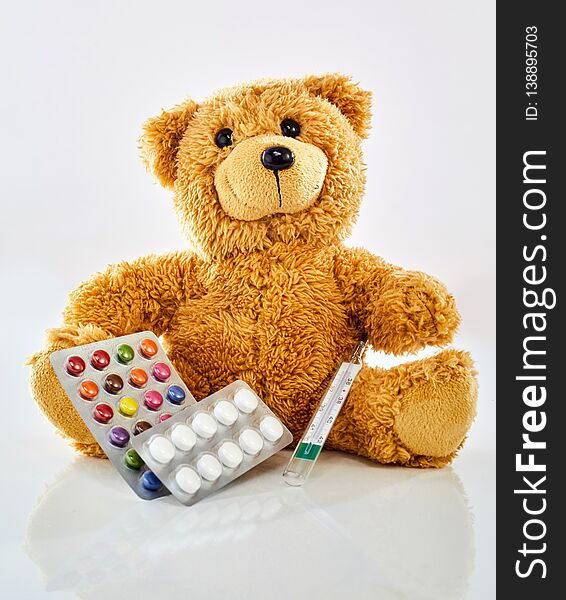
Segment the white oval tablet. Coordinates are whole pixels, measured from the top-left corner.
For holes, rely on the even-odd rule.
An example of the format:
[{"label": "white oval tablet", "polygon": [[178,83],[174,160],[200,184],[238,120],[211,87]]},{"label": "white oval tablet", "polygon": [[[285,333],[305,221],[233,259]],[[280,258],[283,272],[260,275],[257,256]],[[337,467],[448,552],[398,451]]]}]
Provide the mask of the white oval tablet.
[{"label": "white oval tablet", "polygon": [[175,425],[171,432],[171,439],[174,445],[180,450],[186,452],[190,451],[196,443],[197,439],[195,432],[191,428],[184,424],[180,423],[180,424]]},{"label": "white oval tablet", "polygon": [[156,436],[149,441],[148,448],[149,453],[154,460],[162,464],[167,464],[175,457],[175,449],[172,443],[164,436]]},{"label": "white oval tablet", "polygon": [[200,436],[206,439],[210,439],[216,434],[218,426],[214,418],[210,415],[206,413],[202,412],[196,414],[192,422],[192,427],[195,432]]},{"label": "white oval tablet", "polygon": [[214,456],[210,454],[204,454],[197,462],[197,468],[200,475],[208,481],[214,482],[219,478],[222,472],[222,466],[219,460]]},{"label": "white oval tablet", "polygon": [[259,427],[262,434],[267,440],[271,442],[275,442],[279,440],[282,436],[284,431],[282,424],[275,417],[271,416],[265,416],[261,421]]},{"label": "white oval tablet", "polygon": [[239,440],[240,445],[246,453],[251,455],[255,455],[259,453],[263,447],[263,440],[259,433],[252,429],[245,429],[240,433]]},{"label": "white oval tablet", "polygon": [[184,492],[191,495],[197,492],[201,486],[201,479],[197,473],[191,468],[187,466],[183,466],[178,469],[175,475],[175,480],[180,489]]},{"label": "white oval tablet", "polygon": [[258,398],[253,392],[246,388],[241,388],[235,393],[234,397],[234,401],[239,410],[247,414],[251,413],[257,408],[258,404]]},{"label": "white oval tablet", "polygon": [[220,400],[215,406],[213,411],[216,418],[219,422],[226,426],[230,426],[237,420],[238,416],[238,410],[234,404],[226,400]]},{"label": "white oval tablet", "polygon": [[218,450],[218,455],[221,461],[225,466],[230,468],[234,468],[238,467],[241,463],[243,459],[243,453],[240,447],[235,443],[231,441],[227,441],[222,444]]}]

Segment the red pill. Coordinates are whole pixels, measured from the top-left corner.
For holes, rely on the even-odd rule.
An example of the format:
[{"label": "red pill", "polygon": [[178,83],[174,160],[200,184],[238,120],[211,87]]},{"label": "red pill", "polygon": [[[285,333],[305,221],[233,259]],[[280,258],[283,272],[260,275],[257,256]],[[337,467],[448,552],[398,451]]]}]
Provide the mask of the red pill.
[{"label": "red pill", "polygon": [[148,379],[148,375],[143,369],[139,368],[133,368],[130,373],[129,379],[129,383],[135,387],[140,388],[144,387],[147,383]]},{"label": "red pill", "polygon": [[94,381],[88,380],[84,380],[79,387],[79,394],[83,399],[87,400],[91,400],[95,398],[98,394],[99,390],[98,385]]},{"label": "red pill", "polygon": [[170,418],[172,415],[169,413],[164,413],[160,415],[159,420],[161,422],[163,422]]},{"label": "red pill", "polygon": [[108,367],[110,363],[110,357],[109,353],[103,350],[97,350],[92,353],[90,360],[92,367],[100,371]]},{"label": "red pill", "polygon": [[86,367],[85,361],[79,356],[71,356],[67,359],[66,368],[67,372],[71,375],[76,377],[81,375],[84,371]]},{"label": "red pill", "polygon": [[107,424],[113,417],[113,409],[107,404],[98,404],[94,409],[93,414],[93,418],[98,422],[103,424]]},{"label": "red pill", "polygon": [[142,355],[146,358],[150,358],[154,357],[157,353],[158,349],[156,342],[150,339],[146,338],[141,341],[139,345],[139,350]]}]

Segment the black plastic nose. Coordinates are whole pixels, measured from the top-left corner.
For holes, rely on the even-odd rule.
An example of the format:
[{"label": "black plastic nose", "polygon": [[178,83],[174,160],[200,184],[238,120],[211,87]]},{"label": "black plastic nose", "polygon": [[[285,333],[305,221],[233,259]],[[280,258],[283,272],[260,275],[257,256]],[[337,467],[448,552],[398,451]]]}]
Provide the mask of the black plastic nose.
[{"label": "black plastic nose", "polygon": [[282,146],[274,146],[266,149],[262,154],[261,160],[263,165],[268,169],[276,171],[286,169],[292,166],[294,162],[294,156],[291,150]]}]

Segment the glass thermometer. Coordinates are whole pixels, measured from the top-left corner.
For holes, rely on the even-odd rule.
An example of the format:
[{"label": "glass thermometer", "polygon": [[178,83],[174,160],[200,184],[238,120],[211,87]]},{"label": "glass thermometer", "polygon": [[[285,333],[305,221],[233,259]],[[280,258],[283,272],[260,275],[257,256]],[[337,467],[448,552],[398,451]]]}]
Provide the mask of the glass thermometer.
[{"label": "glass thermometer", "polygon": [[367,339],[362,339],[357,345],[348,362],[343,362],[337,371],[330,385],[327,389],[304,434],[297,446],[288,464],[283,473],[283,477],[286,483],[293,486],[302,486],[310,474],[337,417],[347,397],[353,382],[362,367],[362,357],[367,343]]}]

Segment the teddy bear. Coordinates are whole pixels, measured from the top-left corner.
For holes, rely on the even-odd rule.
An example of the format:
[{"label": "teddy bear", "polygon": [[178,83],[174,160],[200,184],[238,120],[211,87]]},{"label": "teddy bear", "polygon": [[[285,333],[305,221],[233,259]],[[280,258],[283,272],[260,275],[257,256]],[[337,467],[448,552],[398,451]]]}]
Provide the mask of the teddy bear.
[{"label": "teddy bear", "polygon": [[246,381],[299,439],[341,361],[363,336],[374,350],[402,356],[432,345],[442,347],[432,356],[386,369],[363,365],[328,439],[327,446],[377,461],[415,467],[440,467],[450,462],[462,445],[475,415],[477,394],[476,369],[468,352],[443,347],[451,342],[460,321],[453,296],[432,276],[394,266],[364,249],[346,247],[343,242],[354,224],[364,191],[365,169],[360,146],[370,127],[371,94],[343,74],[330,74],[293,79],[264,80],[225,89],[198,103],[190,99],[146,121],[140,143],[143,161],[160,183],[174,193],[174,207],[191,248],[114,264],[82,283],[70,296],[60,327],[47,331],[45,348],[30,358],[32,395],[53,425],[84,455],[105,456],[65,394],[48,361],[52,351],[150,329],[161,337],[166,353],[198,401],[238,378]]}]

